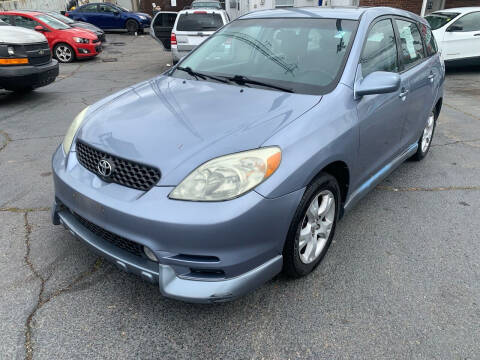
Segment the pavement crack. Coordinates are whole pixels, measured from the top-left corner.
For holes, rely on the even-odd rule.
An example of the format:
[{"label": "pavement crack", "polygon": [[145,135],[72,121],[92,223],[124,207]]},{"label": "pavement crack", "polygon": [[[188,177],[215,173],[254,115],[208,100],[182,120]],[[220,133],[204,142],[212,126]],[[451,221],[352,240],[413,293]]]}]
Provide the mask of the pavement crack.
[{"label": "pavement crack", "polygon": [[476,120],[480,120],[480,118],[473,114],[465,111],[461,109],[447,103],[444,103],[446,106],[464,114]]},{"label": "pavement crack", "polygon": [[31,137],[23,138],[19,138],[11,139],[9,140],[13,142],[17,141],[32,140],[44,139],[55,138],[62,137],[65,135],[50,135],[48,136]]},{"label": "pavement crack", "polygon": [[7,208],[0,208],[0,212],[5,212],[22,213],[26,213],[42,211],[49,211],[50,209],[49,207],[31,208],[24,208],[11,207]]},{"label": "pavement crack", "polygon": [[442,144],[432,144],[431,147],[436,147],[452,145],[457,144],[467,144],[480,141],[480,138],[476,139],[466,140],[459,140],[446,143]]},{"label": "pavement crack", "polygon": [[[35,267],[31,259],[31,239],[32,227],[28,219],[28,213],[32,211],[43,211],[43,209],[40,210],[36,209],[23,209],[24,219],[26,252],[25,253],[24,260],[32,273],[40,282],[40,289],[37,302],[27,318],[25,325],[25,340],[24,344],[26,360],[33,360],[32,332],[33,334],[32,321],[38,310],[46,304],[58,296],[71,290],[74,286],[94,273],[101,267],[101,258],[97,258],[95,262],[91,268],[81,273],[65,286],[55,291],[47,297],[44,297],[45,285],[49,278],[44,278]],[[21,212],[20,209],[14,208],[13,212]]]},{"label": "pavement crack", "polygon": [[480,186],[457,186],[435,187],[430,187],[432,188],[424,187],[403,187],[385,186],[379,185],[381,186],[377,186],[377,189],[386,191],[401,192],[406,192],[421,191],[426,192],[443,191],[474,190],[472,191],[480,190]]}]

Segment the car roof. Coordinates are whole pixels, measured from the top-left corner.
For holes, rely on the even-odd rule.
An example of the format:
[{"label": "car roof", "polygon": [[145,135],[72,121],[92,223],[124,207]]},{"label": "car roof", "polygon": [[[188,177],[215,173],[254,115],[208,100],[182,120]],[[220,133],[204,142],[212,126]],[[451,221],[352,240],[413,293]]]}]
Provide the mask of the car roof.
[{"label": "car roof", "polygon": [[13,15],[17,14],[33,16],[42,14],[44,12],[29,10],[9,10],[7,11],[0,11],[0,12],[8,14],[13,14]]},{"label": "car roof", "polygon": [[193,9],[185,9],[178,12],[179,16],[181,14],[192,14],[200,12],[205,13],[203,12],[210,13],[216,13],[218,14],[225,13],[225,10],[221,9],[207,8],[197,8]]},{"label": "car roof", "polygon": [[453,12],[463,14],[471,12],[480,11],[480,7],[459,7],[455,8],[450,8],[436,11],[431,14],[440,13],[446,13]]},{"label": "car roof", "polygon": [[405,16],[421,22],[426,22],[421,17],[411,12],[395,8],[387,7],[320,7],[307,7],[295,8],[291,7],[287,8],[280,8],[268,10],[263,10],[251,12],[241,17],[242,19],[265,18],[319,18],[338,18],[350,20],[359,20],[363,15],[368,13],[374,16],[391,15]]}]

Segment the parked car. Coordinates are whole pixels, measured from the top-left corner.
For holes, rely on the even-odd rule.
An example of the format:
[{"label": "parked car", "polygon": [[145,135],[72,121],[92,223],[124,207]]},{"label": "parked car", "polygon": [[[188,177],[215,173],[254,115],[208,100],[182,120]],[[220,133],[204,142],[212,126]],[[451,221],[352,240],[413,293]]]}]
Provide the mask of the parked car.
[{"label": "parked car", "polygon": [[205,8],[222,9],[221,3],[219,1],[205,0],[194,0],[191,5],[191,9]]},{"label": "parked car", "polygon": [[458,61],[480,64],[480,7],[467,7],[463,8],[454,8],[437,11],[425,17],[432,29],[433,34],[437,41],[445,62],[460,62]]},{"label": "parked car", "polygon": [[170,42],[173,60],[173,63],[177,63],[180,59],[194,49],[217,30],[221,27],[229,22],[228,14],[223,10],[210,9],[196,10],[183,10],[179,12],[172,30]]},{"label": "parked car", "polygon": [[65,12],[65,15],[77,21],[81,21],[90,23],[102,29],[125,29],[130,33],[143,32],[144,28],[149,28],[151,21],[151,17],[147,14],[139,12],[132,12],[117,5],[106,3],[91,3],[79,7],[72,11]]},{"label": "parked car", "polygon": [[157,41],[163,45],[166,50],[171,50],[171,35],[174,24],[177,17],[178,12],[162,11],[156,13],[151,23],[150,30],[150,35]]},{"label": "parked car", "polygon": [[59,69],[58,62],[51,57],[51,52],[46,39],[43,35],[34,31],[10,26],[6,23],[0,20],[0,88],[16,91],[23,91],[30,90],[47,85],[53,82],[59,73]]},{"label": "parked car", "polygon": [[119,267],[158,285],[163,296],[194,302],[214,302],[231,300],[259,286],[282,270],[295,278],[308,274],[320,263],[331,243],[339,218],[407,158],[422,160],[429,151],[442,102],[444,73],[442,61],[434,46],[429,26],[425,20],[409,12],[391,8],[312,8],[254,11],[222,28],[173,68],[155,78],[125,89],[86,108],[76,117],[53,157],[55,196],[52,223],[61,224]]},{"label": "parked car", "polygon": [[55,11],[41,11],[55,18],[60,21],[61,21],[70,26],[76,28],[80,28],[88,30],[94,33],[102,43],[106,42],[105,32],[101,29],[94,25],[86,22],[80,21],[76,21]]},{"label": "parked car", "polygon": [[96,35],[90,31],[78,28],[74,28],[44,13],[33,11],[0,11],[0,19],[9,23],[12,25],[38,31],[43,34],[46,38],[55,58],[60,62],[65,63],[71,62],[76,59],[93,57],[98,55],[102,50],[102,44]]}]

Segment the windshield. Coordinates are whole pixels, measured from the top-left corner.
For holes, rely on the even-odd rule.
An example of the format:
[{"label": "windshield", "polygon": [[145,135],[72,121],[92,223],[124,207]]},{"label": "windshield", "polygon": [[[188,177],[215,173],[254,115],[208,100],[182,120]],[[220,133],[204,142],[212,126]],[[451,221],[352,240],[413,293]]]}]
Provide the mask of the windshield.
[{"label": "windshield", "polygon": [[434,30],[439,29],[459,15],[459,13],[436,13],[426,16],[425,18],[428,22],[432,30]]},{"label": "windshield", "polygon": [[68,29],[71,27],[70,26],[56,19],[51,16],[43,14],[39,15],[37,15],[36,18],[43,22],[47,25],[54,29],[59,30]]},{"label": "windshield", "polygon": [[73,22],[75,21],[70,18],[60,14],[53,12],[49,12],[48,14],[56,19],[68,24],[75,23]]},{"label": "windshield", "polygon": [[[283,19],[251,19],[234,21],[213,35],[185,59],[181,63],[181,67],[205,74],[227,77],[241,76],[289,89],[295,92],[311,94],[320,94],[328,92],[333,87],[346,59],[347,52],[352,41],[357,22],[352,20],[332,19]],[[173,76],[184,77],[192,75],[176,69]]]},{"label": "windshield", "polygon": [[211,13],[203,12],[198,12],[194,13],[185,13],[180,15],[177,23],[176,30],[181,31],[200,31],[205,30],[214,31],[223,26],[223,22],[220,14]]}]

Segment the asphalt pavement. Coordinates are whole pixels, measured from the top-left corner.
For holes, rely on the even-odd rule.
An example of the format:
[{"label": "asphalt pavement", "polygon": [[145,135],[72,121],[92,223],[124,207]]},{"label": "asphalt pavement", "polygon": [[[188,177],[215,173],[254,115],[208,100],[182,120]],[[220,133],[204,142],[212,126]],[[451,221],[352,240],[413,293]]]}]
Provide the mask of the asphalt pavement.
[{"label": "asphalt pavement", "polygon": [[53,198],[51,157],[75,115],[88,105],[114,92],[161,73],[172,60],[148,35],[135,37],[124,34],[109,34],[105,50],[97,59],[61,65],[60,75],[52,85],[21,96],[0,90],[0,274],[0,359],[9,359],[350,359],[479,359],[480,348],[480,67],[448,70],[444,104],[430,153],[423,162],[406,162],[363,200],[339,224],[335,239],[325,259],[313,274],[295,281],[279,276],[251,294],[231,303],[208,305],[195,305],[162,298],[157,287],[119,270],[97,256],[62,228],[51,224],[49,211]]}]

